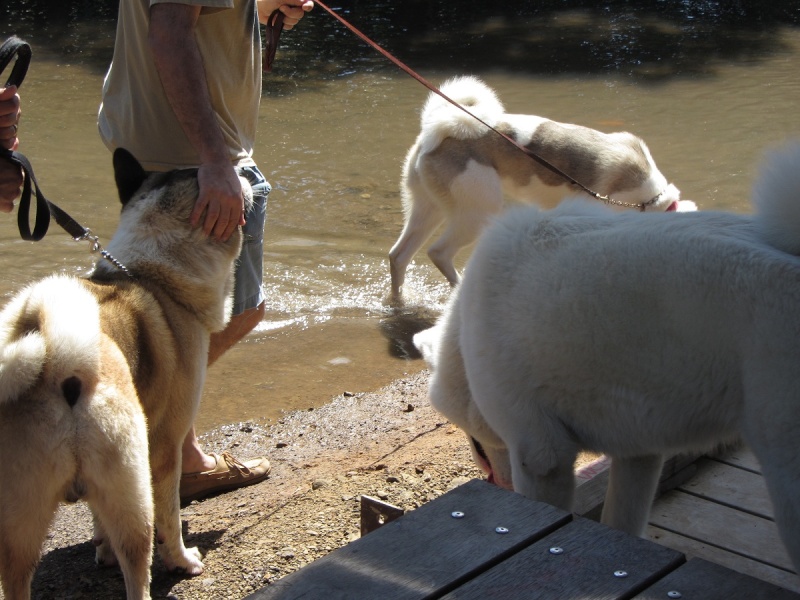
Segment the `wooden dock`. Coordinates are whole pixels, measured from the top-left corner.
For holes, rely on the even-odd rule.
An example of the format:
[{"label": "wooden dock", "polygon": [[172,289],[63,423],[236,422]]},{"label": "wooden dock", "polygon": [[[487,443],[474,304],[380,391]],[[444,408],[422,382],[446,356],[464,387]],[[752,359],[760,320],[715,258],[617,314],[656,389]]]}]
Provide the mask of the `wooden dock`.
[{"label": "wooden dock", "polygon": [[[720,457],[673,464],[665,474],[665,486],[678,481],[678,486],[663,493],[654,504],[647,539],[633,537],[601,525],[592,519],[565,512],[475,479],[387,524],[249,596],[253,600],[319,599],[324,600],[408,600],[445,598],[449,600],[586,599],[635,598],[641,600],[672,598],[707,600],[800,600],[800,582],[792,570],[771,517],[771,508],[756,461],[745,451]],[[596,513],[607,473],[603,461],[579,474],[578,512]]]},{"label": "wooden dock", "polygon": [[800,593],[800,579],[794,574],[791,562],[781,542],[773,517],[772,507],[758,463],[750,451],[743,449],[718,457],[701,457],[689,467],[693,472],[677,487],[660,495],[653,504],[648,532],[649,539],[691,556],[696,556],[781,586]]}]

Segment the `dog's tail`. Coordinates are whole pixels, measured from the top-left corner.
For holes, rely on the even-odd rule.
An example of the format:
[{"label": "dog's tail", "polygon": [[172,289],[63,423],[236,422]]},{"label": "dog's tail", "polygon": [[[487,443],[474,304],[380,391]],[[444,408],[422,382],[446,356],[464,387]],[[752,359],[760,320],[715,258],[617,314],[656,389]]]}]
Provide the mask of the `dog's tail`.
[{"label": "dog's tail", "polygon": [[0,403],[19,399],[36,385],[43,385],[72,406],[83,394],[90,393],[96,385],[100,366],[99,345],[100,333],[99,310],[96,300],[77,279],[54,275],[28,287],[14,297],[0,315]]},{"label": "dog's tail", "polygon": [[769,153],[754,188],[753,200],[758,226],[765,241],[776,248],[794,255],[800,255],[800,141],[794,141],[782,148]]},{"label": "dog's tail", "polygon": [[[487,129],[478,121],[437,94],[431,92],[421,113],[422,152],[432,151],[447,137],[462,139],[476,138],[486,134]],[[446,81],[441,88],[442,93],[463,106],[471,113],[490,125],[495,126],[505,110],[494,91],[479,79],[471,76],[461,76]]]}]

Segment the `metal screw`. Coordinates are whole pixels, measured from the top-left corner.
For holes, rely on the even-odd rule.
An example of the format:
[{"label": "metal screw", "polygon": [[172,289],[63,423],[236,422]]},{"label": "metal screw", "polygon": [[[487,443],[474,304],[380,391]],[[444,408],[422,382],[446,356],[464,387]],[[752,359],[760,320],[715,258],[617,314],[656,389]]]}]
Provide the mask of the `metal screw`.
[{"label": "metal screw", "polygon": [[667,597],[673,599],[677,599],[682,598],[682,594],[678,591],[670,591],[667,593]]},{"label": "metal screw", "polygon": [[460,519],[464,517],[465,515],[463,512],[459,511],[455,511],[451,513],[451,517],[456,519]]},{"label": "metal screw", "polygon": [[500,526],[495,529],[496,533],[501,534],[505,534],[509,532],[509,530],[505,527]]},{"label": "metal screw", "polygon": [[628,575],[627,571],[622,570],[618,570],[614,572],[614,576],[618,578],[624,578],[628,576]]},{"label": "metal screw", "polygon": [[554,555],[558,555],[563,553],[564,549],[560,547],[551,547],[549,550],[550,553]]}]

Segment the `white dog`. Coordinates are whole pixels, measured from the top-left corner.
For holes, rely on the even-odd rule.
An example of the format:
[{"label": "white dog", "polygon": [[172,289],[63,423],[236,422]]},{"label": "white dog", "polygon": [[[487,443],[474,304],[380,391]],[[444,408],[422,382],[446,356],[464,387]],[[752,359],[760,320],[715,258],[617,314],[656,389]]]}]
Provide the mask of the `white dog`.
[{"label": "white dog", "polygon": [[[534,203],[543,208],[552,208],[561,200],[580,191],[561,176],[541,165],[469,115],[432,92],[422,111],[421,132],[406,156],[401,183],[405,222],[401,235],[389,252],[392,298],[399,299],[407,267],[415,254],[441,224],[445,223],[444,233],[428,250],[429,257],[453,286],[460,280],[452,261],[459,250],[475,241],[491,217],[503,209],[504,195],[521,202]],[[617,202],[643,206],[652,211],[696,210],[693,201],[681,201],[678,189],[669,183],[657,168],[644,141],[628,132],[607,134],[581,126],[559,123],[533,115],[507,114],[492,89],[474,77],[461,77],[447,81],[440,90],[488,124],[507,135],[586,187]]]},{"label": "white dog", "polygon": [[437,326],[414,337],[432,367],[431,403],[470,436],[483,465],[498,483],[530,497],[570,510],[574,491],[573,462],[581,449],[604,453],[613,461],[602,522],[632,534],[643,534],[664,457],[678,452],[701,451],[741,436],[759,459],[776,513],[776,521],[795,568],[800,571],[800,183],[800,143],[773,157],[755,190],[756,216],[709,212],[663,215],[613,212],[599,204],[572,200],[547,213],[527,206],[506,214],[483,235],[466,267],[465,275]]}]

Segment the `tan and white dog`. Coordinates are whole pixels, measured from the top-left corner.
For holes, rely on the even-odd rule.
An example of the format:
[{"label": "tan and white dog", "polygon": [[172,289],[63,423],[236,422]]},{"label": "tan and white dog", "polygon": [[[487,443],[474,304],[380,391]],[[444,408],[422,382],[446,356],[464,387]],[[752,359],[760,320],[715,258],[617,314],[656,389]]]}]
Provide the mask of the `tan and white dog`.
[{"label": "tan and white dog", "polygon": [[709,450],[722,442],[743,438],[758,458],[774,505],[777,525],[795,568],[800,572],[800,204],[800,143],[771,158],[754,192],[755,216],[698,211],[668,216],[614,211],[584,200],[566,201],[550,212],[528,207],[512,210],[487,229],[468,262],[462,283],[455,289],[446,312],[437,325],[416,335],[415,342],[433,369],[429,392],[432,404],[471,438],[476,456],[494,481],[529,497],[571,510],[574,490],[574,460],[583,449],[611,457],[610,480],[601,521],[636,536],[644,532],[664,457],[680,452]]},{"label": "tan and white dog", "polygon": [[149,598],[154,526],[164,566],[197,576],[204,569],[198,549],[184,547],[179,510],[180,446],[194,419],[205,376],[210,332],[222,329],[227,320],[233,265],[242,241],[239,230],[225,243],[208,238],[188,223],[198,192],[195,169],[147,176],[131,154],[119,149],[114,155],[115,175],[122,205],[119,228],[106,250],[128,269],[129,274],[102,259],[87,279],[56,274],[19,291],[0,314],[0,579],[7,600],[29,599],[32,576],[39,561],[43,542],[59,502],[87,500],[94,515],[97,563],[120,563],[129,599]]},{"label": "tan and white dog", "polygon": [[[428,256],[453,286],[460,280],[453,262],[458,251],[474,242],[492,217],[504,209],[504,197],[550,209],[561,200],[580,192],[578,188],[531,158],[476,120],[436,94],[431,93],[422,111],[420,134],[406,156],[401,182],[405,223],[401,234],[389,253],[392,298],[399,299],[407,268],[416,253],[444,222],[443,234],[429,247]],[[658,212],[697,210],[693,202],[680,200],[679,190],[668,182],[656,166],[645,143],[630,133],[604,133],[586,127],[555,122],[538,116],[507,113],[493,90],[475,77],[458,77],[446,82],[440,90],[487,124],[494,127],[594,192],[629,205],[647,204],[646,209]]]}]

